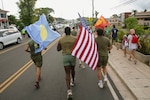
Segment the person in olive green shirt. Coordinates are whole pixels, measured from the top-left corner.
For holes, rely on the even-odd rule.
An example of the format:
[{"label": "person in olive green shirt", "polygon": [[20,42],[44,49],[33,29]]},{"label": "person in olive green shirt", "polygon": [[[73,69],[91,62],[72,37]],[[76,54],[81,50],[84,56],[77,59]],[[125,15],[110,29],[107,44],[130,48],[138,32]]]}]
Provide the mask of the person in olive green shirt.
[{"label": "person in olive green shirt", "polygon": [[76,32],[75,27],[73,27],[71,33],[72,36],[77,36],[77,30]]},{"label": "person in olive green shirt", "polygon": [[[111,31],[108,27],[107,24],[104,29],[104,36],[108,37],[111,43],[112,43],[112,35]],[[110,51],[109,52],[110,54]]]},{"label": "person in olive green shirt", "polygon": [[[34,86],[37,88],[39,88],[39,82],[41,78],[41,69],[43,62],[43,60],[41,52],[35,53],[35,51],[38,47],[39,49],[39,45],[35,42],[32,40],[30,41],[29,41],[27,45],[26,45],[24,49],[25,51],[30,53],[30,56],[36,67],[36,81]],[[46,51],[46,48],[45,49]]]},{"label": "person in olive green shirt", "polygon": [[[75,37],[70,35],[71,33],[71,29],[70,27],[66,27],[65,29],[65,33],[66,35],[59,40],[57,47],[57,51],[61,51],[62,50],[63,59],[63,63],[66,75],[66,80],[67,90],[68,88],[67,93],[67,98],[72,98],[72,95],[71,84],[73,87],[74,83],[75,71],[76,57],[75,57],[71,55],[72,49],[76,40],[76,39]],[[71,78],[72,76],[72,80],[71,82]]]},{"label": "person in olive green shirt", "polygon": [[107,72],[106,68],[108,61],[108,52],[112,47],[112,46],[108,38],[103,35],[104,33],[102,29],[97,29],[97,33],[98,37],[96,39],[95,37],[96,44],[97,42],[97,46],[99,57],[99,59],[97,67],[97,72],[99,81],[98,86],[101,88],[103,88],[103,83],[102,78],[103,80],[102,75],[102,70],[104,74],[104,82],[107,82],[108,78],[107,80]]}]

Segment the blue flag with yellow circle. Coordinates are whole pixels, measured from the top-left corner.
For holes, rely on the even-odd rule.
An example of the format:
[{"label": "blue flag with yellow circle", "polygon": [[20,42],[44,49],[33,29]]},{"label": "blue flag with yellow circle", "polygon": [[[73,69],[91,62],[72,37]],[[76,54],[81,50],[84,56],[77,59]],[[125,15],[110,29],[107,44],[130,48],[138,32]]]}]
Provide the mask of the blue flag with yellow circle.
[{"label": "blue flag with yellow circle", "polygon": [[34,23],[30,25],[25,27],[25,29],[28,33],[31,38],[37,43],[39,44],[39,48],[37,49],[36,49],[35,53],[39,52],[44,49],[52,42],[56,39],[61,36],[58,32],[54,31],[50,28],[46,18],[44,14],[42,14],[37,22]]}]

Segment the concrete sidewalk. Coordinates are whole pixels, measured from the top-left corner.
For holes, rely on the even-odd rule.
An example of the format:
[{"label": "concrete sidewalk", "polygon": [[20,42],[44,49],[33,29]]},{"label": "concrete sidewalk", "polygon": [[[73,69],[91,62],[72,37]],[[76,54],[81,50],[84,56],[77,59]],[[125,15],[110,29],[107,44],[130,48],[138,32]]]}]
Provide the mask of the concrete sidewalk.
[{"label": "concrete sidewalk", "polygon": [[[150,100],[150,67],[143,63],[137,60],[137,64],[134,64],[134,62],[128,60],[129,56],[128,54],[127,57],[124,57],[123,51],[120,48],[118,51],[116,47],[113,47],[110,54],[109,55],[109,64],[110,66],[120,78],[122,81],[130,91],[136,98],[136,100]],[[124,100],[127,100],[125,97]],[[130,100],[129,98],[128,100]]]}]

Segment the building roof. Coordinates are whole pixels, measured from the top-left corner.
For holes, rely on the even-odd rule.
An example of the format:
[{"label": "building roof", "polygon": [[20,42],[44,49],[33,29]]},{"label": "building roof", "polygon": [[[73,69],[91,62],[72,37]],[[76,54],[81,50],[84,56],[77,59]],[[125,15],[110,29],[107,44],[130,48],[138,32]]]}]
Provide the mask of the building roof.
[{"label": "building roof", "polygon": [[150,12],[138,12],[135,14],[135,18],[150,18]]},{"label": "building roof", "polygon": [[0,12],[10,12],[5,10],[4,10],[0,9]]}]

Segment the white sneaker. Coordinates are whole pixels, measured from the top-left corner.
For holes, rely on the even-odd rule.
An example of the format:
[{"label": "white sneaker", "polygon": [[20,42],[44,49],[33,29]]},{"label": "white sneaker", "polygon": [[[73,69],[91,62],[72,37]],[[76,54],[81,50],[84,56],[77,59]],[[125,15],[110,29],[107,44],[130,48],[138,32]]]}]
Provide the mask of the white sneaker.
[{"label": "white sneaker", "polygon": [[73,87],[75,85],[73,81],[74,80],[71,80],[70,85],[71,86]]},{"label": "white sneaker", "polygon": [[83,65],[80,66],[84,69],[86,67]]},{"label": "white sneaker", "polygon": [[101,88],[103,88],[103,83],[98,83],[98,86]]},{"label": "white sneaker", "polygon": [[106,76],[104,79],[104,83],[105,81],[107,84],[108,78]]},{"label": "white sneaker", "polygon": [[70,98],[72,98],[72,90],[70,89],[68,90],[67,91],[67,96],[68,100]]}]

